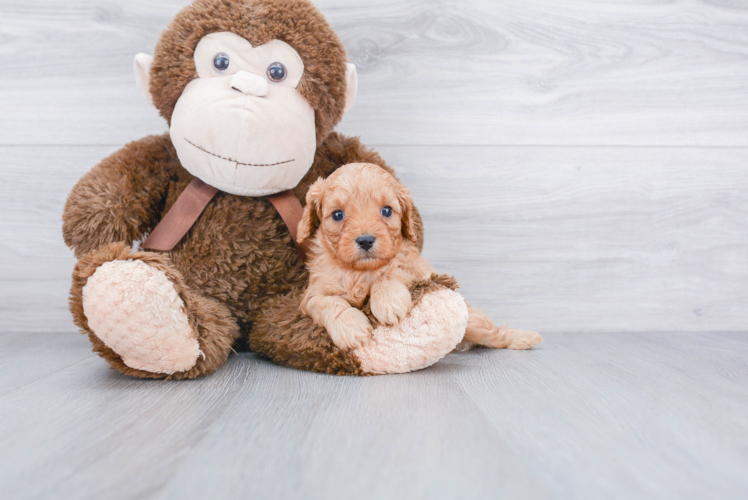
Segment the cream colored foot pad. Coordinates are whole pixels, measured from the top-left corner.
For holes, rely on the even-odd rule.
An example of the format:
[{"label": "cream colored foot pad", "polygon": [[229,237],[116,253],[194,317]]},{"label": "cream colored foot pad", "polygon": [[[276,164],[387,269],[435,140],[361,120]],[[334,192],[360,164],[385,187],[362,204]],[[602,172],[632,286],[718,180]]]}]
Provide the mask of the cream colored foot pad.
[{"label": "cream colored foot pad", "polygon": [[195,332],[190,325],[183,301],[178,295],[172,283],[163,272],[137,260],[118,260],[104,263],[92,275],[83,289],[83,308],[90,328],[106,345],[117,353],[128,367],[156,373],[169,374],[186,371],[193,367],[201,353]]}]

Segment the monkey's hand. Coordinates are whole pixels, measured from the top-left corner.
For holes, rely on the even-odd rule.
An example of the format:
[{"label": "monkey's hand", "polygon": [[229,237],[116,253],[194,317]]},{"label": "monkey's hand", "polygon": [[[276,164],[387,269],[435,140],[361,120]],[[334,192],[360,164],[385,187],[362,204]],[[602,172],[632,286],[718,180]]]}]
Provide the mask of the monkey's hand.
[{"label": "monkey's hand", "polygon": [[334,344],[341,349],[351,349],[362,346],[371,336],[373,328],[370,322],[364,313],[358,309],[352,307],[348,307],[334,320],[327,330]]},{"label": "monkey's hand", "polygon": [[72,190],[67,200],[63,214],[63,236],[67,245],[73,249],[78,258],[92,251],[114,242],[125,242],[129,244],[138,239],[158,221],[164,197],[170,185],[170,167],[176,159],[172,150],[169,135],[147,137],[131,143],[104,160],[82,177]]},{"label": "monkey's hand", "polygon": [[372,287],[370,301],[371,311],[375,318],[381,323],[386,326],[392,326],[397,324],[406,316],[413,306],[410,292],[406,286],[397,280],[386,279],[376,282]]}]

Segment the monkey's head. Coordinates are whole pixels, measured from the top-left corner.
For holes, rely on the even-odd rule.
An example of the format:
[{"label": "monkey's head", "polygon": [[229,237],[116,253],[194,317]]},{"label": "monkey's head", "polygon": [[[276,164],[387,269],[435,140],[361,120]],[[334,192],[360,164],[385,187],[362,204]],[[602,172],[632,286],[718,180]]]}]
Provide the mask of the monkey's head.
[{"label": "monkey's head", "polygon": [[356,68],[347,62],[342,43],[321,14],[306,0],[197,0],[177,14],[159,40],[153,57],[139,53],[135,59],[136,82],[169,124],[171,138],[183,166],[194,176],[223,191],[243,196],[264,196],[295,187],[312,165],[317,145],[322,143],[355,100],[357,85]]}]

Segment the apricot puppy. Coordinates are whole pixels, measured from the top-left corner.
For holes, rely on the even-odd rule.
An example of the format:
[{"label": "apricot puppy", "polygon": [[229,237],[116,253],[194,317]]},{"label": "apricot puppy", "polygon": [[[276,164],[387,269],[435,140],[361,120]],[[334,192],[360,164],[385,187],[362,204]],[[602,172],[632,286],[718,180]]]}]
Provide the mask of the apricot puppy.
[{"label": "apricot puppy", "polygon": [[[417,233],[412,215],[413,204],[408,190],[381,167],[371,164],[353,163],[339,168],[326,179],[319,178],[309,189],[302,218],[299,224],[297,238],[300,243],[312,237],[312,255],[309,263],[310,281],[300,306],[301,311],[326,329],[336,346],[345,349],[358,347],[367,341],[372,331],[372,325],[360,308],[368,296],[372,313],[379,322],[387,326],[396,324],[407,315],[413,305],[408,286],[415,281],[429,278],[434,271],[426,260],[422,258],[416,245]],[[478,309],[468,305],[469,319],[463,345],[478,344],[495,348],[529,349],[543,339],[535,332],[498,327]]]}]

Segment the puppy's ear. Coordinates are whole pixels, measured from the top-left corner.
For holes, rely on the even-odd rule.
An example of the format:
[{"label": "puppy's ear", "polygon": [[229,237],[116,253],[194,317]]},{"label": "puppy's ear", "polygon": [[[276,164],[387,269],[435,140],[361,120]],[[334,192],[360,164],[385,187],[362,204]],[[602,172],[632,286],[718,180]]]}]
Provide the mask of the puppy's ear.
[{"label": "puppy's ear", "polygon": [[408,189],[402,185],[398,183],[396,189],[398,201],[401,207],[401,217],[402,233],[405,238],[415,243],[418,238],[418,233],[415,220],[413,214],[414,209],[412,199]]},{"label": "puppy's ear", "polygon": [[298,225],[296,239],[299,244],[310,238],[319,223],[319,205],[323,189],[324,180],[321,176],[311,185],[306,195],[306,205],[303,212],[302,217]]}]

